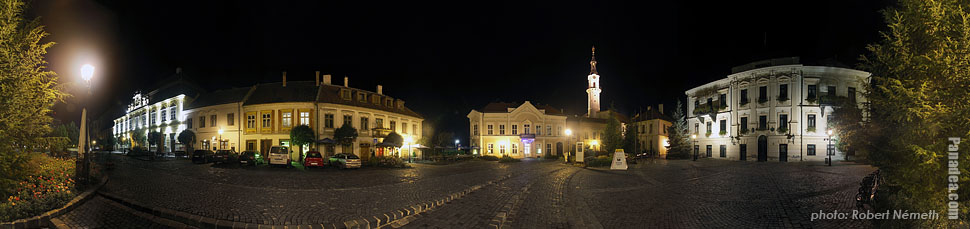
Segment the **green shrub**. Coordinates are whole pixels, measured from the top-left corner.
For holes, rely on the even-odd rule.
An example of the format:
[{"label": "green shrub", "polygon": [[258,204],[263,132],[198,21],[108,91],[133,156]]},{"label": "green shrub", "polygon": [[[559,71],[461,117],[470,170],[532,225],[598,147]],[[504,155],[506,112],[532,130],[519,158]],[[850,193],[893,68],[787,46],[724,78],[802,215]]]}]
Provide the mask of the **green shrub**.
[{"label": "green shrub", "polygon": [[507,156],[503,156],[500,160],[499,158],[499,163],[519,162],[521,161],[518,159],[513,158],[506,155]]},{"label": "green shrub", "polygon": [[548,153],[543,156],[543,159],[558,159],[562,158],[562,157],[561,153],[560,155],[556,155],[549,153]]},{"label": "green shrub", "polygon": [[499,159],[498,157],[490,155],[484,155],[480,157],[482,159],[488,161],[498,161]]},{"label": "green shrub", "polygon": [[601,167],[610,166],[612,162],[612,158],[604,155],[605,156],[588,157],[584,158],[584,161],[587,167]]},{"label": "green shrub", "polygon": [[407,166],[402,159],[398,157],[384,156],[378,157],[370,157],[365,165],[368,166],[374,167],[397,168],[403,168]]},{"label": "green shrub", "polygon": [[74,180],[75,159],[62,159],[51,157],[41,154],[32,154],[28,164],[30,175],[15,184],[12,190],[7,190],[12,194],[0,202],[0,221],[6,222],[36,216],[53,209],[60,208],[76,196]]}]

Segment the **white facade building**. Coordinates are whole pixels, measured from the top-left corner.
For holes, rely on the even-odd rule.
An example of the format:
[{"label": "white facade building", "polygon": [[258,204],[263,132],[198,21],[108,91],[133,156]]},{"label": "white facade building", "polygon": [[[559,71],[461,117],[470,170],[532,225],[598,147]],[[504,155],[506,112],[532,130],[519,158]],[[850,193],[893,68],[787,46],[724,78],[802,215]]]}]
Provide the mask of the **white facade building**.
[{"label": "white facade building", "polygon": [[[688,98],[688,122],[690,133],[696,136],[693,150],[702,157],[737,160],[780,161],[824,161],[827,157],[826,152],[829,137],[827,132],[830,128],[827,124],[837,100],[847,100],[862,107],[864,97],[860,96],[871,74],[867,72],[839,67],[815,66],[805,66],[798,63],[798,57],[760,61],[734,68],[733,73],[725,78],[685,91]],[[845,158],[842,152],[834,152],[833,160]]]},{"label": "white facade building", "polygon": [[[181,71],[177,69],[176,74],[177,79],[171,81],[148,93],[142,93],[138,92],[133,96],[132,101],[127,107],[123,116],[114,119],[111,132],[115,139],[115,149],[129,149],[134,146],[142,146],[154,152],[157,147],[162,147],[162,152],[170,152],[181,149],[181,145],[177,143],[176,137],[178,133],[185,129],[183,109],[185,105],[193,100],[202,89],[181,79]],[[148,145],[147,136],[149,132],[160,132],[163,136],[161,144]],[[144,142],[132,141],[138,137],[146,137]]]}]

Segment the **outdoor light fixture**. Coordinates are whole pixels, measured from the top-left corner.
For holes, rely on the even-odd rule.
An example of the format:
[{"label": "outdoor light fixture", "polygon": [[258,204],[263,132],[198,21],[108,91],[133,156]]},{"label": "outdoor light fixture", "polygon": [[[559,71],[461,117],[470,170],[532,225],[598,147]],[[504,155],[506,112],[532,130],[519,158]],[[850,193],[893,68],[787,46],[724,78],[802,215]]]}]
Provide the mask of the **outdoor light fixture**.
[{"label": "outdoor light fixture", "polygon": [[81,71],[82,78],[86,81],[90,81],[90,80],[93,76],[95,68],[95,67],[89,64],[86,64],[82,66]]},{"label": "outdoor light fixture", "polygon": [[567,136],[571,136],[572,132],[571,129],[567,129],[564,131]]},{"label": "outdoor light fixture", "polygon": [[223,129],[219,129],[218,132],[218,134],[222,135],[224,132],[224,130]]}]

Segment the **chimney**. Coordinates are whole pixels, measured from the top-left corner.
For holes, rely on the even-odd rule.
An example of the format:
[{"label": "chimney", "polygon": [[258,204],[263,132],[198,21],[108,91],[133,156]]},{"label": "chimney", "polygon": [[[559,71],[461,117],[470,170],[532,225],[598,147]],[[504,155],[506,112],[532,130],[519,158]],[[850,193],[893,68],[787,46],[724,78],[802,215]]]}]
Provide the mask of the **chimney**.
[{"label": "chimney", "polygon": [[382,95],[382,85],[377,85],[377,93]]},{"label": "chimney", "polygon": [[328,85],[332,84],[331,79],[332,76],[330,74],[327,74],[323,75],[323,84]]},{"label": "chimney", "polygon": [[346,75],[344,78],[344,87],[349,87],[349,84],[348,83],[349,79]]},{"label": "chimney", "polygon": [[315,71],[315,78],[316,82],[315,85],[318,86],[320,85],[320,71]]},{"label": "chimney", "polygon": [[658,110],[660,114],[663,114],[664,112],[663,105],[665,104],[660,104],[658,105],[659,109],[660,110]]},{"label": "chimney", "polygon": [[282,76],[282,87],[286,87],[286,71],[283,71]]}]

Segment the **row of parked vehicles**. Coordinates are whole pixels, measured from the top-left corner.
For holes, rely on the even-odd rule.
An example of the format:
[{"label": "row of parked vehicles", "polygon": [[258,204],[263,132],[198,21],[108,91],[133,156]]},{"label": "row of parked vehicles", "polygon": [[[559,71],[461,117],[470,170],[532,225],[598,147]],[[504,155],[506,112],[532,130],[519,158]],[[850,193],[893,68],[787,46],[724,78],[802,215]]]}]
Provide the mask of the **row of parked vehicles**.
[{"label": "row of parked vehicles", "polygon": [[[273,166],[281,166],[290,167],[292,162],[291,155],[292,151],[286,146],[273,146],[265,156],[258,151],[245,151],[238,153],[232,150],[218,150],[214,151],[202,149],[193,151],[190,157],[193,163],[236,163],[253,166],[260,164],[265,164]],[[361,161],[359,157],[353,154],[339,153],[325,159],[323,155],[317,151],[308,151],[302,165],[308,168],[316,167],[333,166],[344,169],[349,168],[361,168]]]}]

